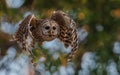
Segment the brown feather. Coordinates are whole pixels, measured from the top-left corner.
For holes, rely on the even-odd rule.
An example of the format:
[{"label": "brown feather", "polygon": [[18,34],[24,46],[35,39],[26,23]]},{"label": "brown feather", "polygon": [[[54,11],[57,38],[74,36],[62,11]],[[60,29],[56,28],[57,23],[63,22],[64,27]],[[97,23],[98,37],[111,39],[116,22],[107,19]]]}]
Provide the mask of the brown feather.
[{"label": "brown feather", "polygon": [[71,53],[69,53],[68,60],[69,61],[71,61],[78,47],[77,39],[78,41],[77,35],[76,24],[73,20],[73,19],[70,18],[67,14],[62,11],[56,11],[52,14],[51,19],[52,19],[56,21],[60,26],[60,33],[58,37],[64,44],[66,48],[70,46],[71,46],[72,50],[71,48]]}]

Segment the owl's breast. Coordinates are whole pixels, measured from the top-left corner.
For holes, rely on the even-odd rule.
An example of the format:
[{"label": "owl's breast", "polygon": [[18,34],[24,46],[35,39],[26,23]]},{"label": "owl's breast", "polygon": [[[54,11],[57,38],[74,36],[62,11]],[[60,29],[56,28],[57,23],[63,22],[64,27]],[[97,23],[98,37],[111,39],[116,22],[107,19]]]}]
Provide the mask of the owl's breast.
[{"label": "owl's breast", "polygon": [[34,39],[44,41],[51,41],[58,37],[58,35],[45,34],[41,33],[43,32],[38,30],[34,30],[33,29],[32,34],[34,38]]},{"label": "owl's breast", "polygon": [[44,35],[44,34],[41,36],[44,41],[51,41],[55,39],[56,37],[57,39],[57,35]]}]

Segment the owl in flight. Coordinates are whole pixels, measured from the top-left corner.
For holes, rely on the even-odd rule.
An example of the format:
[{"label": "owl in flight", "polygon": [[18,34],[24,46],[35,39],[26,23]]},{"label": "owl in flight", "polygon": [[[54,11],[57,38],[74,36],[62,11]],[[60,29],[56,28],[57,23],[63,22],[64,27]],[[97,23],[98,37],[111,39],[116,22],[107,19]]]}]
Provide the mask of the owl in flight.
[{"label": "owl in flight", "polygon": [[[23,47],[23,51],[28,52],[30,55],[30,51],[29,48],[34,45],[35,42],[39,42],[37,43],[42,44],[42,42],[46,41],[50,41],[55,39],[56,38],[60,39],[64,44],[64,45],[66,48],[70,46],[71,48],[71,52],[69,53],[67,61],[71,61],[71,60],[75,53],[78,47],[78,45],[77,41],[78,43],[76,24],[73,19],[70,18],[67,14],[62,11],[54,11],[52,15],[49,18],[43,19],[38,20],[33,14],[31,14],[24,18],[24,19],[19,26],[19,28],[16,33],[15,32],[14,39],[20,44],[21,44],[22,49]],[[31,37],[32,38],[32,42],[30,44],[30,40],[27,40]]]}]

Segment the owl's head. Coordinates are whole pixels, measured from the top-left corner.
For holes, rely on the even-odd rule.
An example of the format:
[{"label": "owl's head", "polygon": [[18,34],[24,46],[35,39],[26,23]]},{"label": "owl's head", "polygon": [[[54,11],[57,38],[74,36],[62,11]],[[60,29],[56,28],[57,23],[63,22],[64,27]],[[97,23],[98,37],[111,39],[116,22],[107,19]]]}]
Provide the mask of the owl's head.
[{"label": "owl's head", "polygon": [[58,24],[56,24],[58,23],[53,20],[49,19],[45,19],[41,22],[41,26],[39,26],[40,31],[42,35],[42,38],[47,41],[50,41],[54,39],[58,36],[60,32],[60,28]]}]

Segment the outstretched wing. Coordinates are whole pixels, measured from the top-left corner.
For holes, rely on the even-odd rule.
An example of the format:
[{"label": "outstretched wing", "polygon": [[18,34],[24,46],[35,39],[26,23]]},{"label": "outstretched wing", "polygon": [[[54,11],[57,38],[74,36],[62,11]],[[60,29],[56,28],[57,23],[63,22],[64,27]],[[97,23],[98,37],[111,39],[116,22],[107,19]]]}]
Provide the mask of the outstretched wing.
[{"label": "outstretched wing", "polygon": [[59,25],[60,27],[60,33],[58,37],[64,44],[66,48],[67,47],[71,46],[71,48],[72,48],[70,53],[68,57],[68,60],[66,61],[71,61],[71,60],[75,53],[78,47],[78,44],[77,41],[78,43],[77,39],[78,41],[77,35],[76,24],[73,19],[70,18],[67,14],[62,11],[56,11],[52,14],[51,19],[55,20]]},{"label": "outstretched wing", "polygon": [[[24,20],[19,24],[19,27],[16,33],[15,33],[14,38],[21,46],[23,49],[24,50],[29,53],[28,50],[29,45],[28,45],[30,40],[27,39],[32,39],[29,37],[32,36],[31,31],[30,31],[31,25],[32,23],[34,23],[35,19],[34,15],[33,14],[28,15],[28,16],[24,18]],[[34,25],[34,24],[33,25]]]}]

